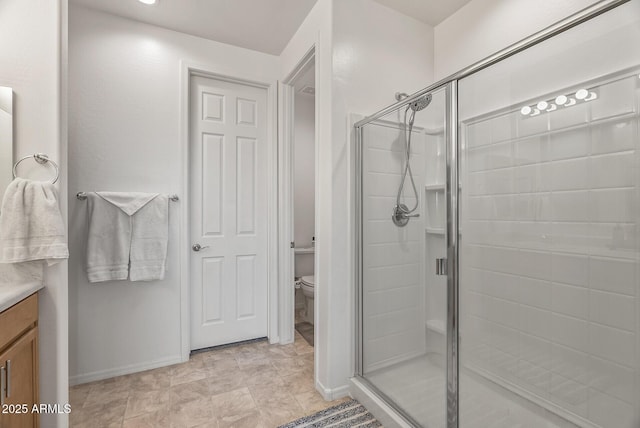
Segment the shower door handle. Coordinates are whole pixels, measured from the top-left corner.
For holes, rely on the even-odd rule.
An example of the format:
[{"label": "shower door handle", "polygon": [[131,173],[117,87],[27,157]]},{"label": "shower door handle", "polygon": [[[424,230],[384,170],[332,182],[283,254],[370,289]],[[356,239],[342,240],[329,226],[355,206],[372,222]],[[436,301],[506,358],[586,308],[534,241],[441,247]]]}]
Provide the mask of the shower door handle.
[{"label": "shower door handle", "polygon": [[437,258],[436,261],[436,275],[441,276],[446,276],[447,274],[447,259],[445,258]]}]

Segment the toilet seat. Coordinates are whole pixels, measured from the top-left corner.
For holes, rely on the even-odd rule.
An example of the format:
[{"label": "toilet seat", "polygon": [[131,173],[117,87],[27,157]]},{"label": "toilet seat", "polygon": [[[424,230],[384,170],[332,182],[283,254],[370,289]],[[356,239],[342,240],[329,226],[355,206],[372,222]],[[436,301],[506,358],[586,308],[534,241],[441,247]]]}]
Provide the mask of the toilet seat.
[{"label": "toilet seat", "polygon": [[315,278],[313,275],[301,277],[299,282],[301,290],[305,300],[304,320],[309,323],[313,325],[314,323],[314,293]]},{"label": "toilet seat", "polygon": [[312,274],[311,276],[305,276],[301,277],[301,283],[302,285],[306,285],[308,287],[314,287],[315,285],[315,278]]},{"label": "toilet seat", "polygon": [[314,288],[315,280],[314,276],[303,276],[300,281],[301,287],[303,294],[307,297],[312,298],[314,294]]}]

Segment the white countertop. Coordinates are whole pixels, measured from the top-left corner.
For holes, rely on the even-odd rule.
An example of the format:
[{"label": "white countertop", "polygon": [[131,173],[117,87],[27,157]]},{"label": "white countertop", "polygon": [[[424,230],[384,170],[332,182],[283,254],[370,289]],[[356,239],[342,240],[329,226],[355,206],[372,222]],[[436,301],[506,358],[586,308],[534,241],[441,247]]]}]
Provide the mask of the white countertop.
[{"label": "white countertop", "polygon": [[43,288],[42,282],[28,282],[24,283],[14,283],[10,284],[4,283],[0,283],[0,312],[4,311],[32,294]]},{"label": "white countertop", "polygon": [[29,263],[11,264],[0,264],[0,313],[41,289],[44,287],[42,279],[42,263],[38,262],[27,262]]}]

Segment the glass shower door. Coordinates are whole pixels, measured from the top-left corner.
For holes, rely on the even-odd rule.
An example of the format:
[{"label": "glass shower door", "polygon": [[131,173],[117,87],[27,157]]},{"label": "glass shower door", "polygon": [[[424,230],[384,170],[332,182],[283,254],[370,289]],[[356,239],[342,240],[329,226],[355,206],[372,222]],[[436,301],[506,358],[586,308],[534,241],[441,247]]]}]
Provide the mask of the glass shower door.
[{"label": "glass shower door", "polygon": [[633,1],[459,81],[459,110],[461,141],[460,190],[460,428],[514,427],[571,427],[638,428],[640,423],[640,140],[638,132],[640,109],[640,2]]},{"label": "glass shower door", "polygon": [[359,239],[360,275],[359,297],[360,301],[359,374],[376,392],[384,397],[408,420],[416,426],[445,427],[446,415],[446,335],[445,331],[446,277],[435,275],[435,259],[446,256],[445,228],[446,224],[445,201],[445,88],[424,96],[360,127],[359,145],[360,235]]}]

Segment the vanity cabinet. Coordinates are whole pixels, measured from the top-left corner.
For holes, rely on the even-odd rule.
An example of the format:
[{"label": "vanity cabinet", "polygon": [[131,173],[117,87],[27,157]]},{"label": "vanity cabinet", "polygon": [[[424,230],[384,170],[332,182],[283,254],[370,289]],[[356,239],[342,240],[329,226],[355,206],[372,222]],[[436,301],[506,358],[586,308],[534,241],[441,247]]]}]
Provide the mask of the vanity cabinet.
[{"label": "vanity cabinet", "polygon": [[0,428],[31,428],[39,426],[39,413],[32,413],[33,406],[38,403],[38,307],[37,292],[0,313],[0,399],[2,406],[0,413]]}]

